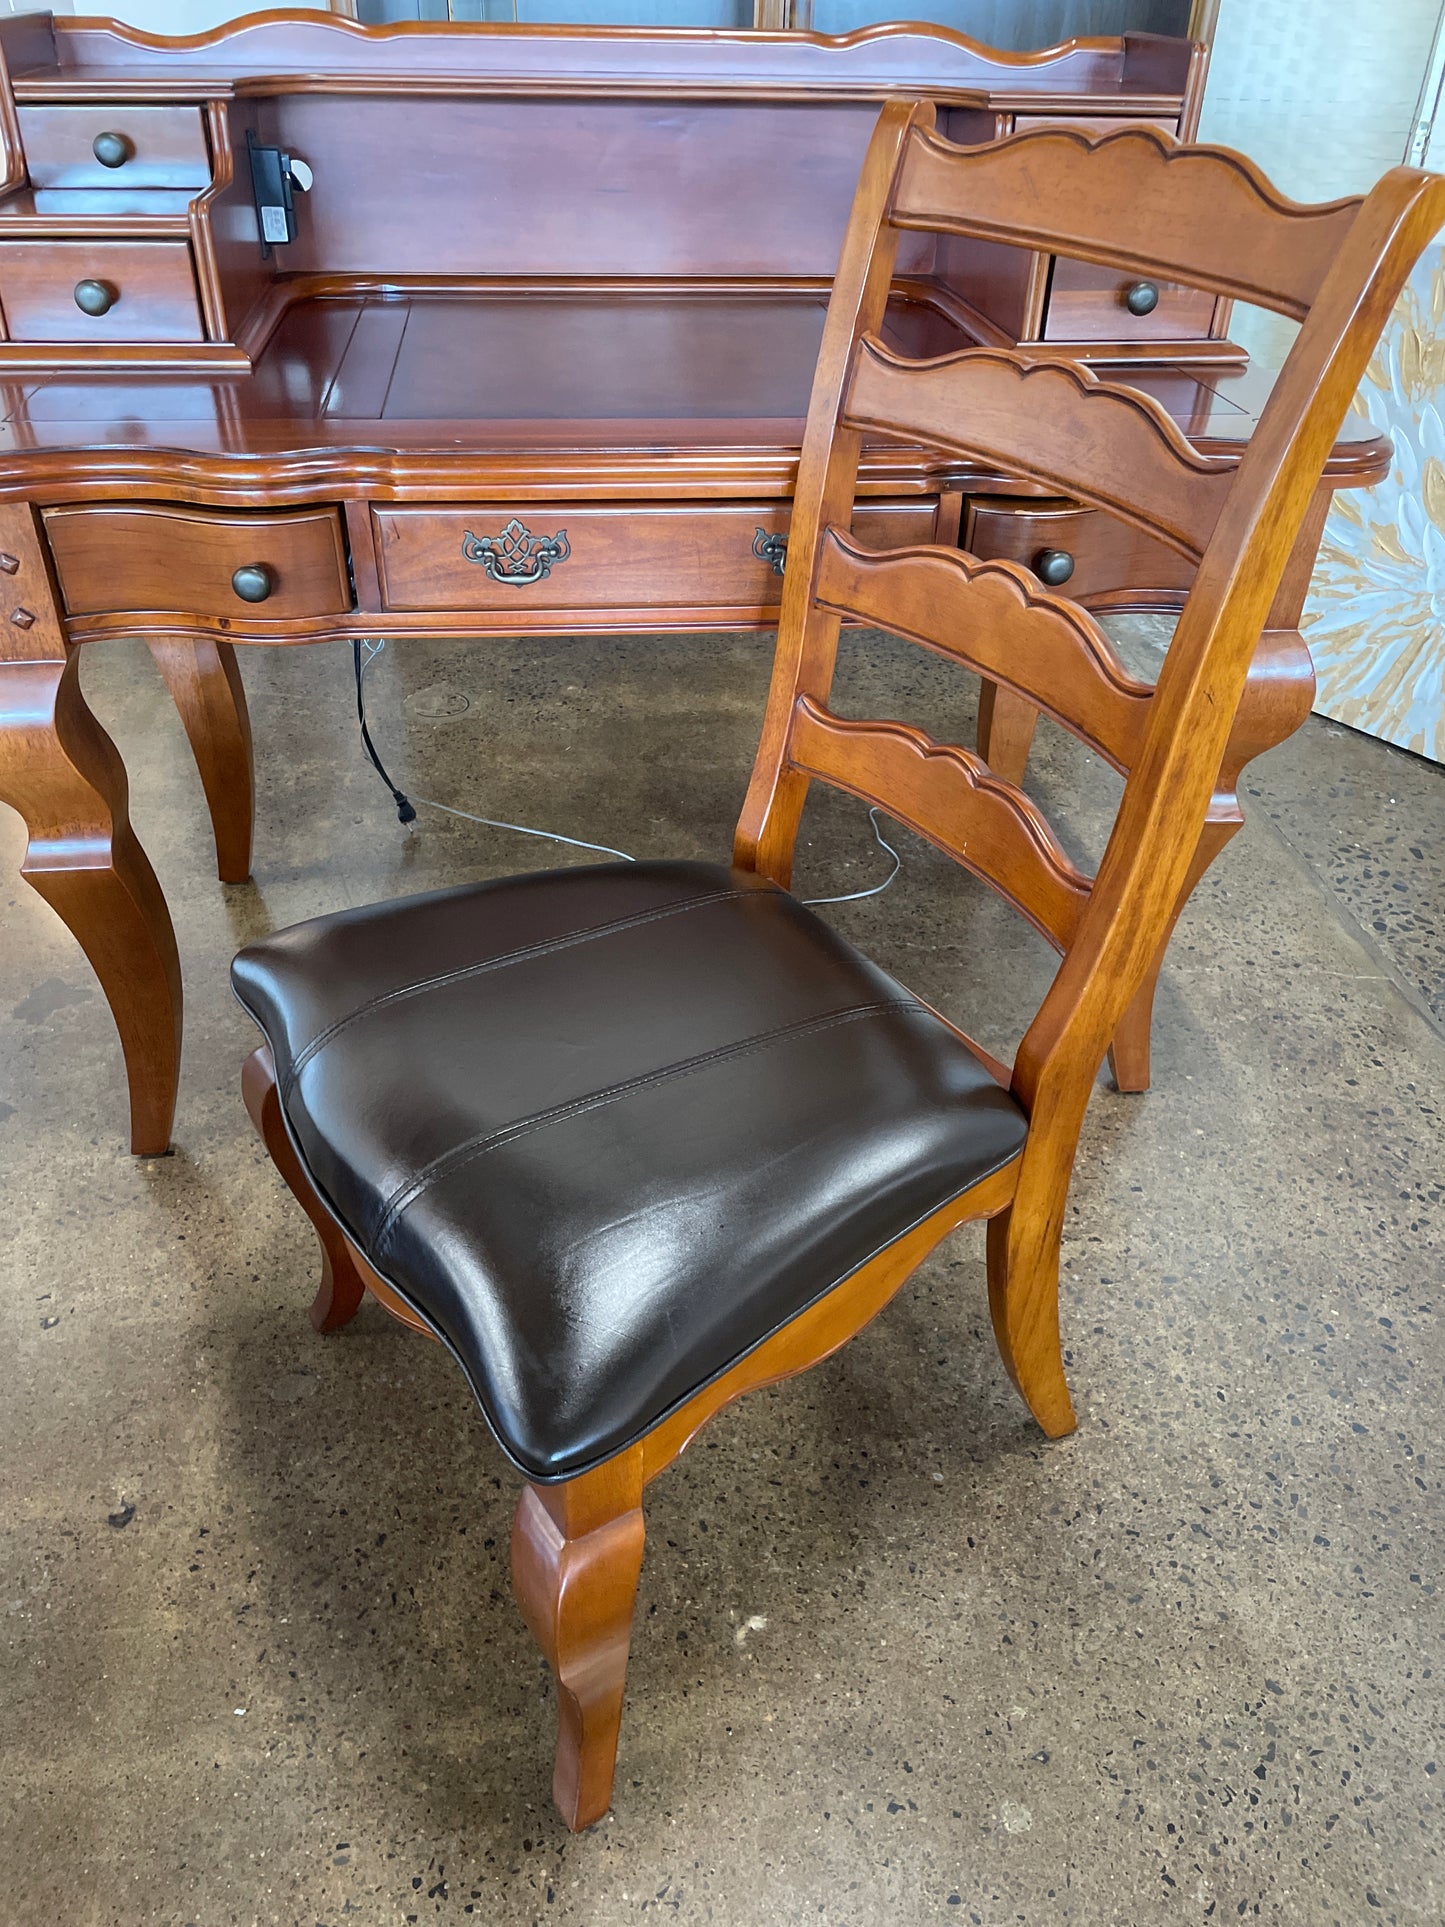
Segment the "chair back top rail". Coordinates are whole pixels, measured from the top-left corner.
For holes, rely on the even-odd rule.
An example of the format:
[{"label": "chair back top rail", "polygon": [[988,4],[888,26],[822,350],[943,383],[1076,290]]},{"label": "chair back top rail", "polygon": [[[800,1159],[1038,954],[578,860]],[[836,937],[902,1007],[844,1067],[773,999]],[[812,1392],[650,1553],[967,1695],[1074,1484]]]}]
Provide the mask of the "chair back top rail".
[{"label": "chair back top rail", "polygon": [[907,147],[890,214],[893,225],[1037,247],[1133,272],[1171,279],[1303,320],[1362,204],[1359,196],[1307,207],[1280,195],[1249,159],[1227,148],[1177,142],[1161,128],[1125,128],[1094,135],[1079,126],[1033,130],[1004,142],[963,148],[921,129]]}]

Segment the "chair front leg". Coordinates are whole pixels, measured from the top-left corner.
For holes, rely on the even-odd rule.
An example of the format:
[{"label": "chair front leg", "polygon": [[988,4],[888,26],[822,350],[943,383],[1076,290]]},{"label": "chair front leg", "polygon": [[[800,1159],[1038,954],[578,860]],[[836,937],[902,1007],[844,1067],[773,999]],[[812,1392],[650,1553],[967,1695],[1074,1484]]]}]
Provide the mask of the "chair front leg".
[{"label": "chair front leg", "polygon": [[242,1072],[242,1093],[246,1109],[274,1165],[315,1228],[322,1253],[322,1277],[310,1311],[310,1322],[319,1333],[328,1333],[348,1323],[357,1313],[365,1294],[365,1284],[356,1267],[351,1246],[315,1192],[285,1131],[271,1050],[263,1044],[246,1060]]},{"label": "chair front leg", "polygon": [[635,1447],[592,1472],[558,1485],[525,1487],[517,1506],[511,1544],[514,1587],[521,1612],[555,1676],[558,1690],[558,1734],[553,1783],[554,1800],[568,1827],[577,1832],[602,1818],[610,1806],[636,1593],[644,1550],[642,1448]]}]

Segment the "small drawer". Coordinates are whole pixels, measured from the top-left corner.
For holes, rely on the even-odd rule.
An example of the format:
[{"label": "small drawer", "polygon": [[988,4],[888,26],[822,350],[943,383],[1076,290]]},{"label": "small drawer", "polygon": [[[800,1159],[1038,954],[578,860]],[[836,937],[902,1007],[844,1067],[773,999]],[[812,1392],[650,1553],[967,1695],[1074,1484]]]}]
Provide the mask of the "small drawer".
[{"label": "small drawer", "polygon": [[205,339],[190,248],[187,242],[106,241],[40,242],[0,242],[0,298],[10,339],[19,342],[60,342],[103,345],[126,342],[187,342]]},{"label": "small drawer", "polygon": [[1206,338],[1210,334],[1215,308],[1214,295],[1154,278],[1133,275],[1071,259],[1056,258],[1052,265],[1042,336],[1048,342],[1132,342]]},{"label": "small drawer", "polygon": [[168,505],[106,503],[52,508],[43,516],[66,608],[71,615],[150,611],[245,620],[322,616],[350,610],[352,599],[339,509],[327,507],[272,513],[225,513]]},{"label": "small drawer", "polygon": [[31,186],[38,188],[125,187],[204,188],[211,182],[211,166],[201,112],[196,107],[120,104],[73,106],[30,105],[17,108],[21,135]]},{"label": "small drawer", "polygon": [[1064,109],[1054,114],[1017,114],[1013,116],[1011,132],[1020,132],[1071,126],[1077,127],[1096,140],[1117,130],[1154,127],[1172,135],[1177,133],[1177,121],[1172,118],[1152,118],[1136,116],[1090,115]]},{"label": "small drawer", "polygon": [[[691,611],[698,617],[767,609],[779,601],[778,542],[788,527],[788,510],[773,503],[690,509],[652,506],[484,505],[453,510],[401,507],[374,510],[383,605],[392,610],[472,609],[523,616],[534,610],[617,610],[648,626],[649,613]],[[871,504],[856,515],[855,526],[864,540],[881,545],[928,541],[935,522],[930,503]]]},{"label": "small drawer", "polygon": [[1170,548],[1104,512],[1073,503],[1002,497],[974,497],[968,502],[962,547],[980,558],[1015,561],[1035,572],[1060,594],[1077,601],[1127,590],[1187,591],[1195,574],[1193,565]]}]

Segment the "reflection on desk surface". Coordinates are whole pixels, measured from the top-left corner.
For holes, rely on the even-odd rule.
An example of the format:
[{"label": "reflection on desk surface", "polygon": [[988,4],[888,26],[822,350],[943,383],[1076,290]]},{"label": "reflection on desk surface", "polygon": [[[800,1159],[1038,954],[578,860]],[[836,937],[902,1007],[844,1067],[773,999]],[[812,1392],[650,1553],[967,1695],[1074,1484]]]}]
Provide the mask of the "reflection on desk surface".
[{"label": "reflection on desk surface", "polygon": [[[159,448],[258,456],[308,448],[462,449],[567,446],[797,449],[827,308],[821,290],[618,292],[552,291],[318,296],[289,309],[250,374],[215,377],[64,373],[0,384],[0,449]],[[1250,434],[1270,378],[1260,370],[1218,363],[1117,369],[1114,377],[1153,395],[1200,446],[1236,445]],[[896,351],[923,358],[973,345],[952,323],[921,301],[899,297],[890,310],[886,335]],[[1368,424],[1352,416],[1341,442],[1366,445],[1376,439]]]}]

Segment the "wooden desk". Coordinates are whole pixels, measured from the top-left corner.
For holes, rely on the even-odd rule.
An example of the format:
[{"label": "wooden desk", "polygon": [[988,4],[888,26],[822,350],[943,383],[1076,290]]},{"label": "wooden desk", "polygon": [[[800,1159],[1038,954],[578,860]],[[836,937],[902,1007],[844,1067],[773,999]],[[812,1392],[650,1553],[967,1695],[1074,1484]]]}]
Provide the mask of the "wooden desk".
[{"label": "wooden desk", "polygon": [[[771,626],[804,415],[837,247],[878,101],[899,90],[940,98],[954,139],[987,139],[1029,116],[1154,120],[1191,132],[1204,68],[1188,45],[1140,35],[1029,58],[992,56],[943,31],[880,29],[845,40],[477,28],[371,29],[302,14],[172,43],[85,22],[0,23],[0,120],[9,186],[0,221],[0,792],[30,828],[22,872],[64,918],[97,971],[126,1050],[136,1151],[168,1145],[179,1065],[182,993],[163,894],[127,822],[124,768],[78,691],[77,649],[117,634],[146,636],[178,702],[206,785],[223,879],[249,873],[252,808],[250,738],[233,646],[347,638]],[[1164,287],[1135,315],[1122,277],[987,244],[929,243],[906,250],[887,332],[910,355],[1017,339],[1127,365],[1205,450],[1227,453],[1249,437],[1260,386],[1226,341],[1227,307]],[[881,541],[936,539],[1035,564],[1041,550],[1068,551],[1072,593],[1096,604],[1177,607],[1189,578],[1181,559],[1096,510],[1048,500],[1015,479],[880,445],[864,461],[855,525]],[[1238,824],[1237,767],[1302,721],[1314,683],[1296,626],[1326,496],[1266,634],[1216,803],[1219,842]],[[306,159],[316,174],[292,241],[263,258],[243,156],[247,134]],[[1335,451],[1330,486],[1375,480],[1389,452],[1368,431]],[[1004,708],[987,710],[984,745],[1001,769],[1026,737]],[[68,297],[72,281],[112,291],[97,315]]]}]

